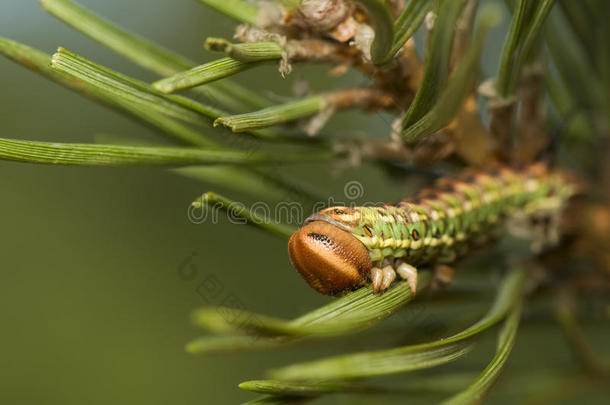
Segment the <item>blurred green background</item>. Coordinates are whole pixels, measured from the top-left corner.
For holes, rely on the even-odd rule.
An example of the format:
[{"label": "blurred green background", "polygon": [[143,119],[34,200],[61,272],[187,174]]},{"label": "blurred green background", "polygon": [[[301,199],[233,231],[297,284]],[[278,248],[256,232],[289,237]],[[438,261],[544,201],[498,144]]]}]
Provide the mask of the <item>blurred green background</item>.
[{"label": "blurred green background", "polygon": [[[40,166],[0,161],[1,252],[0,295],[0,317],[3,321],[0,348],[0,402],[20,404],[168,404],[235,403],[256,397],[237,388],[239,381],[263,377],[263,370],[337,350],[339,343],[273,352],[192,357],[184,352],[184,344],[201,333],[189,323],[189,313],[198,306],[237,301],[247,309],[289,318],[328,301],[311,291],[289,265],[285,242],[245,226],[239,228],[224,221],[217,225],[191,225],[186,214],[189,203],[210,186],[160,170],[89,168]],[[2,137],[67,142],[94,142],[96,135],[107,134],[160,142],[163,138],[126,118],[58,86],[5,59],[0,59],[0,114]],[[82,4],[115,22],[195,60],[204,62],[213,56],[203,52],[202,41],[207,35],[231,37],[233,23],[191,0],[163,1],[79,0]],[[155,77],[47,15],[34,0],[1,0],[0,5],[0,34],[52,54],[58,45],[127,74],[151,82]],[[406,191],[370,168],[340,172],[328,177],[322,169],[296,169],[283,174],[295,173],[339,198],[344,183],[356,178],[366,185],[366,198],[380,200],[400,198]],[[560,336],[550,344],[543,340],[560,332],[556,329],[528,332],[536,346],[517,344],[509,369],[530,360],[543,344],[547,353],[536,358],[551,369],[573,364]],[[321,89],[332,80],[319,68],[300,69],[282,84],[273,68],[240,74],[239,80],[261,91],[275,90],[287,97],[301,72],[312,78],[312,88]],[[330,124],[329,131],[346,132],[345,122],[359,131],[388,134],[387,118],[346,114]],[[486,71],[494,71],[504,27],[495,32],[488,46]],[[197,291],[205,277],[213,277],[223,286],[218,296],[210,297]],[[490,357],[490,351],[471,357],[461,363],[464,368],[471,362],[481,369]],[[186,280],[180,273],[185,262],[197,269],[192,279]],[[330,397],[325,403],[356,403],[354,397]],[[597,346],[607,342],[607,332],[590,336]],[[364,397],[358,403],[388,402],[390,398]],[[362,80],[355,74],[338,79],[345,84]],[[408,373],[394,379],[408,379]]]},{"label": "blurred green background", "polygon": [[[0,349],[0,402],[25,404],[234,403],[254,397],[237,388],[238,382],[262,376],[263,369],[292,360],[285,353],[198,357],[185,354],[184,343],[201,334],[188,320],[192,310],[206,304],[222,304],[225,299],[237,299],[249,309],[290,317],[327,301],[312,292],[289,265],[285,242],[245,226],[237,228],[224,220],[218,225],[191,225],[186,211],[191,201],[210,187],[161,170],[49,167],[0,161],[1,253],[3,269],[0,275],[0,317],[3,321]],[[159,142],[164,138],[120,115],[59,86],[7,60],[0,57],[2,137],[70,142],[94,142],[96,134],[109,134]],[[202,44],[206,35],[231,36],[233,23],[193,1],[86,1],[78,2],[114,22],[201,62],[213,56],[204,54]],[[0,5],[0,35],[51,53],[60,45],[97,62],[150,82],[155,77],[46,14],[35,0],[1,0]],[[208,301],[197,292],[198,285],[208,276],[216,277],[224,286],[220,295]],[[198,275],[187,282],[180,275],[180,265],[193,256]],[[273,71],[261,74],[268,80],[279,81]],[[263,91],[265,80],[254,83]],[[293,79],[282,86],[288,90]],[[239,79],[247,83],[248,73]],[[340,176],[331,181],[342,184]]]}]

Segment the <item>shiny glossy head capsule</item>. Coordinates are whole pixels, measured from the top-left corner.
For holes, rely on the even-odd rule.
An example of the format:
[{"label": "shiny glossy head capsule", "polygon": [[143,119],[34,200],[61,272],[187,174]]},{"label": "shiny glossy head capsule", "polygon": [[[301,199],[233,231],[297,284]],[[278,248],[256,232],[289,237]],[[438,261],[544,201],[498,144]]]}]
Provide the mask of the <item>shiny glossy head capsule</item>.
[{"label": "shiny glossy head capsule", "polygon": [[372,267],[369,253],[363,244],[350,233],[326,221],[314,221],[304,226],[294,233],[290,239],[288,246],[291,262],[310,286],[322,294],[331,295],[336,295],[342,292],[353,289],[361,285],[366,281]]}]

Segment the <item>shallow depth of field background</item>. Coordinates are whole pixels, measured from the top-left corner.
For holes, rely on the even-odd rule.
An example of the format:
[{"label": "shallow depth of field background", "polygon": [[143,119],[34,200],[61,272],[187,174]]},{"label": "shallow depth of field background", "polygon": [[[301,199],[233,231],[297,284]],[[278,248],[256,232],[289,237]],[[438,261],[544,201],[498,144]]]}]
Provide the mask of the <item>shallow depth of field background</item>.
[{"label": "shallow depth of field background", "polygon": [[[185,215],[190,201],[212,187],[161,170],[58,167],[0,162],[0,317],[3,326],[0,341],[0,402],[18,404],[180,404],[237,403],[257,396],[237,389],[239,381],[262,378],[265,369],[346,349],[340,342],[260,353],[192,357],[184,352],[184,344],[201,333],[189,323],[189,312],[202,305],[236,301],[251,310],[289,318],[328,301],[308,288],[288,263],[285,242],[254,229],[227,223],[192,225]],[[66,142],[93,142],[99,135],[126,136],[136,140],[164,141],[160,135],[2,58],[0,62],[0,113],[1,137]],[[125,27],[201,62],[215,56],[202,50],[202,42],[207,35],[231,37],[233,22],[191,0],[108,1],[80,0],[81,4]],[[0,34],[50,53],[59,45],[107,66],[150,82],[157,78],[47,15],[34,0],[0,0]],[[330,178],[324,169],[291,168],[286,171],[321,187],[321,192],[341,198],[344,182],[358,178],[365,186],[364,200],[396,200],[406,193],[406,187],[369,168],[339,172]],[[532,328],[521,331],[507,371],[532,362],[553,369],[572,366],[570,354],[559,335],[548,343],[543,340],[561,332],[553,326],[544,332]],[[299,69],[284,82],[271,68],[262,68],[239,76],[239,80],[265,92],[277,88],[279,96],[288,96],[298,74],[315,75],[311,88],[323,91],[338,80],[325,76],[323,68]],[[387,118],[346,113],[331,123],[329,131],[347,131],[349,127],[384,135],[388,133]],[[488,43],[487,72],[494,72],[504,27],[497,30]],[[343,397],[326,398],[325,403],[399,402],[405,398]],[[217,297],[198,295],[197,286],[207,277],[213,277],[224,286]],[[454,367],[477,364],[480,371],[491,357],[492,340],[487,351],[477,351]],[[602,348],[608,337],[608,329],[591,334],[592,343]],[[181,265],[188,262],[196,271],[191,281],[180,276]],[[357,74],[338,79],[343,84],[359,82]],[[409,379],[409,373],[392,379]]]}]

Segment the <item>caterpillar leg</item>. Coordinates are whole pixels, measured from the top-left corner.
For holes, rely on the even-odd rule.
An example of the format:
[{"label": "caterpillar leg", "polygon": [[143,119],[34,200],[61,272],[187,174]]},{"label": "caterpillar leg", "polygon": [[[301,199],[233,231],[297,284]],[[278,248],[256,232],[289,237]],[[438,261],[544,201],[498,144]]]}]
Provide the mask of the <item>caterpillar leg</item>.
[{"label": "caterpillar leg", "polygon": [[418,273],[416,268],[408,263],[403,262],[399,264],[396,270],[399,276],[407,281],[409,285],[412,294],[414,295],[416,294],[418,278]]},{"label": "caterpillar leg", "polygon": [[372,282],[374,293],[387,290],[396,277],[396,273],[394,269],[389,265],[387,265],[382,268],[376,267],[372,268],[370,277]]},{"label": "caterpillar leg", "polygon": [[371,270],[370,274],[370,278],[373,286],[373,289],[375,293],[379,291],[380,291],[382,282],[383,280],[383,270],[377,267],[373,267]]},{"label": "caterpillar leg", "polygon": [[388,265],[382,269],[383,275],[383,277],[380,288],[382,292],[383,291],[387,289],[395,279],[396,277],[396,273],[392,266]]}]

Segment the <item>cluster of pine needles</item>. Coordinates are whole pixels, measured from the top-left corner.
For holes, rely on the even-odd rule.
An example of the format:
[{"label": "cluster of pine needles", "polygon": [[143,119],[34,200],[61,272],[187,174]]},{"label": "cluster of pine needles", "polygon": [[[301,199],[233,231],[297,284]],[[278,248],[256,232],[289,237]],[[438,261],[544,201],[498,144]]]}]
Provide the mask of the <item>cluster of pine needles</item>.
[{"label": "cluster of pine needles", "polygon": [[[39,0],[43,8],[57,18],[161,78],[151,84],[126,76],[63,47],[51,55],[0,37],[0,52],[21,65],[165,134],[174,146],[53,143],[0,138],[0,159],[33,163],[114,167],[135,166],[164,166],[180,174],[265,199],[289,195],[314,203],[319,197],[311,189],[279,177],[269,166],[313,162],[347,168],[367,163],[384,167],[406,164],[413,168],[480,167],[493,161],[519,166],[535,160],[553,145],[554,161],[566,162],[592,187],[573,218],[569,240],[555,251],[509,259],[492,280],[479,272],[461,267],[454,284],[444,291],[432,291],[430,274],[422,272],[416,300],[405,282],[398,282],[383,295],[373,294],[370,287],[361,288],[297,318],[285,320],[232,308],[202,308],[193,314],[194,323],[212,333],[188,343],[187,352],[200,353],[267,350],[304,341],[311,343],[352,338],[383,342],[382,336],[404,337],[386,347],[347,353],[270,370],[269,379],[241,382],[240,388],[266,395],[249,403],[297,403],[336,393],[355,395],[384,395],[441,400],[446,404],[479,403],[484,399],[503,370],[516,339],[518,328],[551,321],[557,323],[577,361],[572,368],[536,373],[536,364],[516,377],[537,383],[517,385],[533,403],[550,403],[590,388],[608,386],[609,367],[588,341],[580,323],[609,318],[607,296],[610,285],[610,209],[608,205],[610,185],[609,147],[610,87],[610,6],[603,0],[516,0],[500,2],[465,0],[286,0],[255,2],[240,0],[198,0],[237,22],[234,38],[206,38],[204,48],[221,55],[216,59],[200,65],[118,27],[69,0]],[[230,77],[250,69],[276,69],[279,81],[299,64],[326,64],[334,76],[356,69],[368,80],[366,85],[309,94],[281,103],[236,82]],[[331,136],[321,131],[335,113],[348,108],[391,115],[396,119],[383,137]],[[218,204],[264,230],[286,239],[294,230],[294,224],[280,224],[210,191],[193,203],[194,209]],[[508,25],[495,77],[483,78],[478,68],[488,31],[504,22]],[[482,371],[449,366],[479,347],[491,333],[496,343]],[[392,380],[386,376],[444,366],[447,371],[412,373],[408,379]],[[442,330],[426,328],[424,323],[450,325]]]}]

